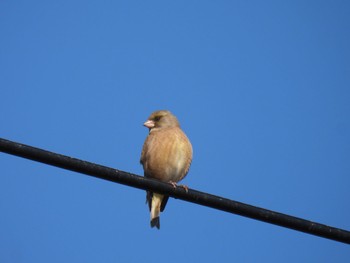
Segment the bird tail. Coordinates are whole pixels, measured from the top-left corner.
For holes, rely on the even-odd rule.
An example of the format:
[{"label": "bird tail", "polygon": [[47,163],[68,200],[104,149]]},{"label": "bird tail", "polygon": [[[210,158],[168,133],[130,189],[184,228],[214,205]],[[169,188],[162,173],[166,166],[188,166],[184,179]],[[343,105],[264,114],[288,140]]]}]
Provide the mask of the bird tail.
[{"label": "bird tail", "polygon": [[161,206],[164,196],[160,194],[154,193],[153,192],[151,203],[151,207],[150,218],[151,216],[150,224],[152,228],[156,226],[159,230],[160,228],[160,220],[159,218],[160,214]]}]

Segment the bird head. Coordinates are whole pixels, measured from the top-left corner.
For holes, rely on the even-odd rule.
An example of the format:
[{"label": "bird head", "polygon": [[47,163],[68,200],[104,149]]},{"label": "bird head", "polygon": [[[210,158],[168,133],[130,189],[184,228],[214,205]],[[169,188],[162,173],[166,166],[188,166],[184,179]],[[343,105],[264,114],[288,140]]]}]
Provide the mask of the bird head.
[{"label": "bird head", "polygon": [[143,125],[151,130],[151,129],[158,128],[162,128],[179,127],[179,123],[177,119],[170,111],[164,110],[160,110],[152,113],[147,120]]}]

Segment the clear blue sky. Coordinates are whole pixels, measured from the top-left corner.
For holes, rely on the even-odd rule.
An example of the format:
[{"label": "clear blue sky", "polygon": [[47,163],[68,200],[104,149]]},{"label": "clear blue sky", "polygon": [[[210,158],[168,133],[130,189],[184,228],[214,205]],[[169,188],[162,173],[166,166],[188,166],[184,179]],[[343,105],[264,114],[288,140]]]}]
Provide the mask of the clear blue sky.
[{"label": "clear blue sky", "polygon": [[[189,175],[183,182],[191,188],[341,228],[350,230],[350,15],[350,1],[76,1],[0,1],[0,36],[1,137],[141,175],[143,171],[139,163],[140,151],[148,130],[141,125],[153,110],[169,109],[178,117],[194,148],[194,159]],[[149,214],[143,191],[0,153],[0,262],[106,262],[275,262],[344,262],[350,259],[350,249],[347,245],[196,205],[172,198],[161,218],[161,231],[149,228]]]}]

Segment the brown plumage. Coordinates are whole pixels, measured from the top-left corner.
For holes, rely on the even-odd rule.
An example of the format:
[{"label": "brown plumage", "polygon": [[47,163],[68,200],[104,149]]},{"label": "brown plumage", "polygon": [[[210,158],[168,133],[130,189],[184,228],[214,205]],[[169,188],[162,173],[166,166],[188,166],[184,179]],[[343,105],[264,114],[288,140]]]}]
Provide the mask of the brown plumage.
[{"label": "brown plumage", "polygon": [[[149,133],[144,143],[140,161],[143,166],[145,177],[156,179],[165,182],[176,183],[183,179],[187,175],[192,159],[192,147],[190,142],[185,134],[181,129],[177,118],[171,113],[165,110],[161,110],[152,113],[148,119],[144,124],[149,129]],[[147,191],[146,201],[148,203],[151,214],[151,227],[155,226],[160,229],[159,215],[164,209],[169,197],[159,194]]]}]

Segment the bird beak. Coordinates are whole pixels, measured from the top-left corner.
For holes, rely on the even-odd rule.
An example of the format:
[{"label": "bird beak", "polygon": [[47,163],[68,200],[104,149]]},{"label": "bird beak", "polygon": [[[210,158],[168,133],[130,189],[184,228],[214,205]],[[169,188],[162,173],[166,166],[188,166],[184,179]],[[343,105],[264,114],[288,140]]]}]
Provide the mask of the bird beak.
[{"label": "bird beak", "polygon": [[154,127],[155,125],[154,121],[150,120],[147,120],[143,125],[148,128],[150,129]]}]

